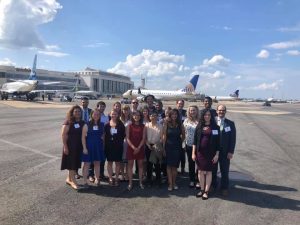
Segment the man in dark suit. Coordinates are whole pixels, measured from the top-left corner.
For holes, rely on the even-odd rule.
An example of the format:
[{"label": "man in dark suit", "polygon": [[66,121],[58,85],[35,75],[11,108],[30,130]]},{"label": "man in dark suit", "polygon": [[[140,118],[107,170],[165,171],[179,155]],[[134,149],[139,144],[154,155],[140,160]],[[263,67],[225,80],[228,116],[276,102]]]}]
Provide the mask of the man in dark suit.
[{"label": "man in dark suit", "polygon": [[[228,194],[229,180],[229,173],[230,161],[233,157],[234,152],[236,143],[236,130],[234,122],[226,118],[225,119],[226,110],[226,106],[224,105],[219,105],[217,108],[217,112],[218,116],[216,118],[216,122],[217,124],[220,128],[220,146],[219,163],[221,175],[221,187],[220,185],[222,195],[227,196]],[[217,173],[218,167],[216,167],[213,172],[212,185],[215,189],[217,186]]]},{"label": "man in dark suit", "polygon": [[[181,122],[183,123],[186,118],[187,114],[186,110],[182,108],[184,108],[184,100],[182,99],[176,101],[176,108],[178,109]],[[181,154],[180,157],[181,173],[183,174],[185,171],[185,161],[186,163],[185,154],[185,148],[182,148]]]}]

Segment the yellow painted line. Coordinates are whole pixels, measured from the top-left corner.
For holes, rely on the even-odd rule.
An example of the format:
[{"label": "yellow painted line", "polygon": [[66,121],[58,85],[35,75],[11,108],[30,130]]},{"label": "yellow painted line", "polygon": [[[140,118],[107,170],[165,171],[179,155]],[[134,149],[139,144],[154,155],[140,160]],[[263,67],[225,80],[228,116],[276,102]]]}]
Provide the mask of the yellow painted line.
[{"label": "yellow painted line", "polygon": [[230,112],[241,113],[250,114],[254,114],[269,115],[282,115],[291,114],[291,112],[283,111],[276,112],[262,111],[246,110],[248,111],[234,110],[227,110]]}]

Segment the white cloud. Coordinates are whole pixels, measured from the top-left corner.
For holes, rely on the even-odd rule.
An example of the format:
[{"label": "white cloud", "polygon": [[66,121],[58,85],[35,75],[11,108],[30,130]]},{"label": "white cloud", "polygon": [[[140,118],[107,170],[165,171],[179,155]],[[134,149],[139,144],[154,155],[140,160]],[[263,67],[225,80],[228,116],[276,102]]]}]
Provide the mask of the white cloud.
[{"label": "white cloud", "polygon": [[227,31],[232,30],[232,28],[227,26],[224,26],[223,29]]},{"label": "white cloud", "polygon": [[292,40],[294,41],[279,42],[270,44],[265,46],[266,48],[277,49],[284,49],[296,47],[300,46],[300,40]]},{"label": "white cloud", "polygon": [[101,47],[111,45],[109,43],[101,42],[98,42],[94,43],[83,45],[83,47],[90,48],[100,48]]},{"label": "white cloud", "polygon": [[173,55],[165,51],[155,51],[147,49],[143,49],[142,52],[136,55],[131,55],[131,54],[126,57],[126,61],[122,62],[118,62],[115,67],[109,69],[106,71],[110,72],[123,74],[131,76],[138,76],[142,75],[149,76],[157,76],[174,75],[180,72],[179,70],[188,69],[184,67],[182,67],[180,63],[184,62],[186,56],[182,55]]},{"label": "white cloud", "polygon": [[299,56],[300,55],[300,51],[298,50],[291,50],[287,51],[287,54],[293,56]]},{"label": "white cloud", "polygon": [[204,59],[203,62],[203,66],[216,66],[218,65],[223,66],[227,66],[229,64],[230,60],[231,59],[228,59],[221,55],[216,55],[214,56],[210,59]]},{"label": "white cloud", "polygon": [[21,47],[30,48],[34,47],[44,49],[45,45],[37,30],[38,26],[52,21],[55,17],[58,10],[63,7],[55,0],[12,0],[2,0],[0,3],[0,45],[7,48],[23,48]]},{"label": "white cloud", "polygon": [[39,52],[38,50],[38,53],[45,55],[57,57],[64,57],[70,55],[67,53],[52,51],[44,51],[40,50]]},{"label": "white cloud", "polygon": [[13,62],[8,58],[4,58],[3,60],[0,60],[0,65],[9,66],[14,66],[17,64]]},{"label": "white cloud", "polygon": [[283,32],[299,32],[300,30],[300,23],[296,24],[295,26],[289,27],[282,27],[278,29],[278,31]]},{"label": "white cloud", "polygon": [[47,51],[51,51],[58,50],[60,49],[58,45],[46,45],[45,48]]},{"label": "white cloud", "polygon": [[270,55],[268,51],[264,49],[262,49],[256,56],[257,58],[261,58],[265,59],[269,57],[269,55]]},{"label": "white cloud", "polygon": [[256,86],[252,87],[248,88],[250,89],[255,90],[278,90],[282,84],[283,82],[283,80],[281,79],[274,82],[270,83],[262,83]]},{"label": "white cloud", "polygon": [[238,75],[233,78],[235,79],[241,79],[243,77],[239,75]]},{"label": "white cloud", "polygon": [[217,70],[218,71],[213,72],[215,73],[209,74],[208,78],[209,77],[211,79],[221,79],[225,77],[225,72]]}]

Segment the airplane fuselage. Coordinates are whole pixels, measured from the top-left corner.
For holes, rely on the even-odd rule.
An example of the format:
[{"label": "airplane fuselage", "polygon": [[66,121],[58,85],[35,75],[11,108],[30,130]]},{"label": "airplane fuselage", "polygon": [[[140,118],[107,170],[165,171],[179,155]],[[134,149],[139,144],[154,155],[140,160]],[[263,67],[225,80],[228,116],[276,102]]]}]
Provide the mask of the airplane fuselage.
[{"label": "airplane fuselage", "polygon": [[123,97],[126,98],[138,98],[142,96],[143,95],[151,95],[155,96],[156,99],[163,100],[176,100],[180,98],[188,98],[194,96],[194,93],[186,92],[179,90],[180,91],[175,91],[157,90],[148,90],[142,89],[140,94],[139,95],[138,90],[129,90],[123,94]]},{"label": "airplane fuselage", "polygon": [[213,99],[211,100],[224,101],[234,101],[238,100],[238,97],[226,96],[209,96]]},{"label": "airplane fuselage", "polygon": [[36,80],[21,80],[19,81],[11,82],[3,84],[2,89],[1,87],[1,91],[2,93],[13,94],[26,94],[30,92],[35,89],[38,83],[38,81]]}]

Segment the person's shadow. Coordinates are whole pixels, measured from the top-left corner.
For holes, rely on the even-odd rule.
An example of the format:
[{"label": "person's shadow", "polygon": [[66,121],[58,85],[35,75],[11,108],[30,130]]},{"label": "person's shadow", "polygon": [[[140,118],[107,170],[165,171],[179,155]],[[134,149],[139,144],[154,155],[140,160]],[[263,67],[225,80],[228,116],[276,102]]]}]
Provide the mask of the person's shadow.
[{"label": "person's shadow", "polygon": [[[263,208],[276,209],[287,209],[292,210],[299,211],[300,207],[300,201],[295,198],[293,199],[285,197],[287,192],[298,192],[298,189],[282,186],[276,185],[264,184],[254,181],[232,180],[231,183],[232,185],[229,197],[223,198],[226,200],[236,202],[243,203],[247,205],[250,205]],[[271,195],[270,191],[277,192]]]}]

